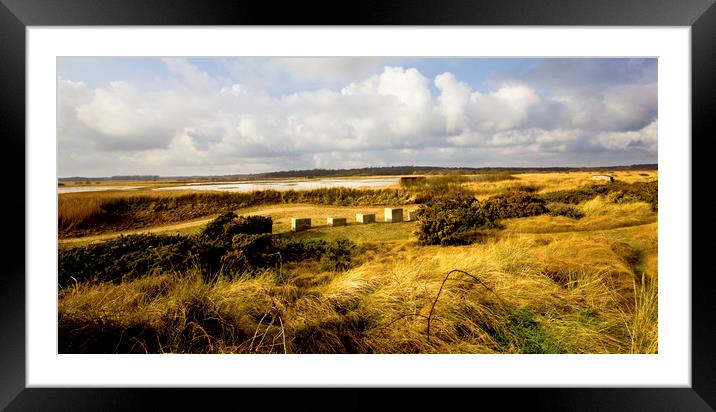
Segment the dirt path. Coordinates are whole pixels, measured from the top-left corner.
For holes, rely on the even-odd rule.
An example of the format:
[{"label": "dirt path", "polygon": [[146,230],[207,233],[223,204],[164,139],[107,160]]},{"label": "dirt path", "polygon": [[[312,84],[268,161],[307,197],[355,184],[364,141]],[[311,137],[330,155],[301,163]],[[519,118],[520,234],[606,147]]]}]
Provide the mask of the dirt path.
[{"label": "dirt path", "polygon": [[93,243],[107,240],[115,238],[121,235],[128,235],[146,233],[158,233],[177,232],[183,230],[204,225],[211,221],[216,216],[211,216],[211,217],[171,224],[155,226],[137,229],[116,232],[106,233],[98,235],[68,238],[62,238],[58,240],[59,245],[70,245],[80,243]]}]

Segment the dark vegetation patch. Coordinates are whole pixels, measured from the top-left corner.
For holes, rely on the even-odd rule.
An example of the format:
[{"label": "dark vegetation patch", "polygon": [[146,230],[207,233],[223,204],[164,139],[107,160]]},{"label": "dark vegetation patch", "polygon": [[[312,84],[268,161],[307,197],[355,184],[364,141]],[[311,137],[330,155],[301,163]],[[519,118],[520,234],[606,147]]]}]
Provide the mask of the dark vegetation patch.
[{"label": "dark vegetation patch", "polygon": [[187,236],[176,235],[172,236],[148,234],[124,236],[98,244],[60,250],[58,261],[58,281],[61,288],[82,281],[104,281],[119,282],[162,272],[176,273],[198,268],[210,280],[218,273],[229,278],[295,261],[312,260],[320,261],[322,270],[344,270],[350,267],[355,245],[346,239],[338,239],[332,242],[320,240],[285,240],[271,234],[271,218],[259,216],[237,216],[232,212],[227,212],[216,218],[199,235]]},{"label": "dark vegetation patch", "polygon": [[649,203],[656,212],[658,203],[657,197],[658,182],[632,183],[617,182],[606,184],[597,184],[569,190],[546,193],[540,195],[534,194],[534,188],[518,186],[506,192],[489,198],[481,202],[469,194],[452,192],[445,196],[432,197],[418,209],[418,242],[423,245],[462,245],[471,243],[480,238],[473,235],[481,229],[500,228],[499,220],[548,214],[554,216],[564,216],[576,219],[582,218],[584,214],[573,205],[589,200],[602,194],[615,203],[639,201]]},{"label": "dark vegetation patch", "polygon": [[509,193],[497,195],[483,201],[481,209],[487,220],[494,221],[502,219],[515,218],[534,216],[546,213],[548,211],[545,205],[545,201],[540,197],[523,192],[507,192]]},{"label": "dark vegetation patch", "polygon": [[461,235],[475,228],[488,227],[494,226],[496,222],[487,220],[481,209],[481,205],[479,201],[470,196],[461,196],[452,198],[433,200],[421,206],[417,211],[417,215],[419,227],[417,233],[419,243],[425,245],[448,245],[465,244],[465,240]]},{"label": "dark vegetation patch", "polygon": [[607,196],[616,203],[639,201],[647,203],[651,205],[653,211],[658,211],[658,181],[629,183],[618,181],[610,183],[590,185],[568,190],[558,191],[546,193],[541,195],[544,200],[551,203],[555,203],[578,204],[596,197],[600,195]]},{"label": "dark vegetation patch", "polygon": [[507,327],[502,334],[497,336],[497,340],[502,348],[517,348],[519,353],[532,354],[565,353],[565,349],[550,335],[540,326],[536,319],[536,315],[530,308],[522,308],[518,309],[510,309],[508,314]]},{"label": "dark vegetation patch", "polygon": [[508,193],[513,192],[532,193],[536,193],[543,187],[535,184],[531,184],[517,183],[515,184],[511,184],[505,187],[504,191]]},{"label": "dark vegetation patch", "polygon": [[584,217],[584,213],[574,206],[566,204],[556,203],[548,205],[549,215],[552,216],[562,216],[577,219]]},{"label": "dark vegetation patch", "polygon": [[219,352],[226,343],[245,342],[249,340],[254,332],[250,326],[239,318],[246,314],[233,314],[222,311],[210,301],[199,296],[194,296],[175,310],[151,322],[140,319],[101,316],[97,318],[88,318],[85,313],[58,313],[58,353],[67,353],[212,353]]},{"label": "dark vegetation patch", "polygon": [[354,311],[316,321],[307,323],[291,331],[290,348],[292,353],[373,353],[372,349],[367,345],[363,334],[369,327],[369,321]]},{"label": "dark vegetation patch", "polygon": [[418,209],[418,242],[424,245],[456,245],[470,243],[471,237],[467,235],[477,229],[486,229],[498,227],[498,221],[502,219],[538,215],[546,212],[545,202],[541,198],[524,193],[514,192],[492,197],[482,202],[471,196],[462,196],[444,199],[435,199],[425,204]]}]

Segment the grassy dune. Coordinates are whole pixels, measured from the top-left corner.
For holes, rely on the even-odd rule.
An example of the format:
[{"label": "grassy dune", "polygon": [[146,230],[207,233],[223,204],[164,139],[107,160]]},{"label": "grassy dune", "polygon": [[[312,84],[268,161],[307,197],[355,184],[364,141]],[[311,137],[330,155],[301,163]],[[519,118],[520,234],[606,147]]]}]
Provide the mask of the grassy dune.
[{"label": "grassy dune", "polygon": [[[334,240],[345,237],[358,244],[351,268],[344,271],[323,270],[315,263],[297,261],[232,278],[219,276],[209,283],[198,269],[179,273],[170,271],[119,283],[82,282],[60,289],[58,309],[60,352],[159,353],[656,353],[658,349],[657,313],[658,301],[658,214],[646,203],[636,201],[615,203],[602,196],[574,205],[585,216],[579,219],[546,215],[504,220],[501,228],[486,230],[481,242],[465,246],[418,246],[415,222],[382,223],[382,205],[281,204],[252,206],[239,209],[239,214],[271,216],[275,235],[294,240]],[[516,174],[513,179],[458,182],[478,197],[502,193],[517,184],[531,186],[539,193],[571,189],[587,183],[591,174],[581,173]],[[288,230],[290,217],[313,217],[314,229],[294,234]],[[655,181],[657,172],[621,172],[613,174],[622,181]],[[379,222],[371,225],[354,224],[356,212],[375,212]],[[348,217],[348,227],[328,227],[324,225],[327,216]],[[108,198],[143,194],[112,193]],[[168,199],[180,194],[160,194]]]},{"label": "grassy dune", "polygon": [[[470,183],[466,185],[481,200],[500,193],[506,190],[521,187],[531,187],[538,193],[544,193],[561,190],[569,190],[574,188],[592,183],[591,177],[596,173],[586,172],[564,172],[562,173],[533,173],[513,174],[514,179],[508,179],[495,182],[482,182]],[[657,179],[658,172],[654,171],[632,172],[618,172],[607,173],[617,180],[628,183],[652,181]]]},{"label": "grassy dune", "polygon": [[642,225],[657,222],[657,214],[653,212],[648,204],[641,202],[618,204],[608,203],[601,196],[579,205],[578,209],[584,213],[586,217],[579,219],[573,219],[568,217],[543,215],[517,219],[507,221],[506,233],[540,233],[563,232],[590,231]]},{"label": "grassy dune", "polygon": [[[195,273],[161,275],[118,284],[79,285],[61,291],[59,308],[62,345],[68,351],[108,349],[101,340],[115,341],[119,352],[302,353],[650,353],[656,352],[656,287],[649,277],[636,276],[633,265],[620,254],[613,238],[573,236],[555,240],[507,238],[486,244],[447,248],[425,247],[418,250],[405,246],[375,253],[377,257],[343,273],[302,273],[298,271],[266,271],[260,276],[207,284]],[[481,284],[466,275],[454,274],[443,289],[432,314],[430,341],[427,334],[427,316],[448,271],[462,269],[481,280]]]}]

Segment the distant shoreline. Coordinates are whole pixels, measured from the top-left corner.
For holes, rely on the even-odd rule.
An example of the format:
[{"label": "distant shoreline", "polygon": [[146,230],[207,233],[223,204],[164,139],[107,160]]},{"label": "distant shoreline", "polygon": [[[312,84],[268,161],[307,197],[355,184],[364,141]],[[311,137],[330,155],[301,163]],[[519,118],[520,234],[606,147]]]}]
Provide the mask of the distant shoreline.
[{"label": "distant shoreline", "polygon": [[58,178],[58,182],[103,181],[149,181],[182,180],[250,180],[278,178],[299,178],[346,177],[359,176],[363,177],[384,176],[393,176],[417,174],[462,173],[468,174],[487,173],[501,173],[560,172],[584,171],[602,172],[618,170],[658,170],[658,164],[638,164],[634,165],[579,167],[483,167],[479,168],[461,167],[413,166],[373,167],[346,169],[314,169],[281,171],[251,174],[216,175],[176,176],[142,175],[131,175],[104,177],[87,177],[79,176]]}]

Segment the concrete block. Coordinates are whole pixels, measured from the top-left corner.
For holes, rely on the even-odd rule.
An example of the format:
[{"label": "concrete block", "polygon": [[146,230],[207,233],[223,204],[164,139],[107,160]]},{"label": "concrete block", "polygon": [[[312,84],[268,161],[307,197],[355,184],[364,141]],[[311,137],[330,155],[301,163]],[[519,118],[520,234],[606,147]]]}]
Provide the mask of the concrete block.
[{"label": "concrete block", "polygon": [[305,230],[311,228],[311,219],[309,218],[291,218],[291,230],[294,231],[300,231]]},{"label": "concrete block", "polygon": [[364,224],[375,223],[375,214],[371,214],[357,213],[356,216],[356,222]]},{"label": "concrete block", "polygon": [[591,180],[596,180],[601,181],[612,182],[614,181],[614,177],[613,176],[605,175],[596,175],[591,177]]},{"label": "concrete block", "polygon": [[401,208],[385,208],[384,211],[384,218],[385,222],[402,222],[403,220],[403,209]]},{"label": "concrete block", "polygon": [[330,226],[343,226],[347,225],[347,220],[346,218],[342,218],[328,217],[327,220],[327,224]]}]

